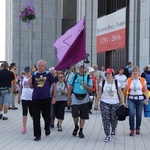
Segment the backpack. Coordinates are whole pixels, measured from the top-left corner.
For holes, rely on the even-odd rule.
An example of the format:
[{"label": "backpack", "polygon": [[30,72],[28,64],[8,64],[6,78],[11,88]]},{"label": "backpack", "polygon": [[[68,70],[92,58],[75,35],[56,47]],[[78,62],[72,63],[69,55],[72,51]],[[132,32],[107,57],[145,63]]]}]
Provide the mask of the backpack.
[{"label": "backpack", "polygon": [[123,73],[128,79],[130,75],[128,70],[129,66],[128,67],[124,67],[124,71]]},{"label": "backpack", "polygon": [[[72,85],[73,86],[75,81],[77,78],[78,74],[76,73],[73,80]],[[87,84],[89,82],[90,76],[89,74],[87,77]],[[72,87],[72,91],[73,93],[73,89]],[[83,78],[84,80],[84,77]]]},{"label": "backpack", "polygon": [[145,74],[145,80],[147,81],[147,85],[150,85],[150,74],[146,73]]},{"label": "backpack", "polygon": [[[117,92],[118,94],[118,85],[117,80],[113,80],[115,81],[115,84]],[[103,94],[103,89],[105,84],[105,80],[103,80],[102,83],[102,92]]]}]

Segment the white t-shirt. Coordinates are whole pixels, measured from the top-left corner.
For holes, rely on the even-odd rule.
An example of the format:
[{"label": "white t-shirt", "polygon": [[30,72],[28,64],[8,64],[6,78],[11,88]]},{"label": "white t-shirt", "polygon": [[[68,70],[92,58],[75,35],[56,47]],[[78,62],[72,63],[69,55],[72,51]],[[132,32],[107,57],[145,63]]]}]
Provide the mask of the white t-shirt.
[{"label": "white t-shirt", "polygon": [[[143,94],[142,89],[142,85],[140,79],[133,79],[131,82],[130,87],[130,91],[129,95],[142,95]],[[127,83],[129,82],[126,82],[127,87],[128,86]],[[146,85],[146,80],[145,83]]]},{"label": "white t-shirt", "polygon": [[126,84],[127,77],[123,74],[124,75],[119,75],[118,73],[115,77],[116,80],[120,82],[121,86],[121,89],[125,88]]},{"label": "white t-shirt", "polygon": [[[108,84],[106,80],[105,79],[105,83],[103,88],[103,92],[100,99],[102,101],[109,104],[115,104],[119,103],[118,93],[116,87],[115,82],[112,84]],[[121,86],[119,82],[117,80],[117,84],[119,88]],[[98,85],[101,87],[102,87],[102,83],[103,81]]]},{"label": "white t-shirt", "polygon": [[21,100],[32,100],[32,96],[33,88],[32,90],[29,86],[29,80],[30,79],[26,78],[26,75],[23,79],[22,84],[23,88],[22,89]]}]

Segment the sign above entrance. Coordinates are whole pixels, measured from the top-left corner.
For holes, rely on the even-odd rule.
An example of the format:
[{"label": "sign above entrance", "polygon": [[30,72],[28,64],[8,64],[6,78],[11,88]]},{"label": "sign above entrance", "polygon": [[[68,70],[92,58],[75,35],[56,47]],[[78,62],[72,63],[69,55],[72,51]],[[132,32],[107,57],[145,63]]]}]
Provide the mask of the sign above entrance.
[{"label": "sign above entrance", "polygon": [[126,38],[125,40],[126,32],[126,8],[125,8],[123,9],[122,9],[109,15],[102,17],[98,19],[97,20],[97,52],[101,52],[108,51],[112,50],[125,48],[126,42],[125,44]]}]

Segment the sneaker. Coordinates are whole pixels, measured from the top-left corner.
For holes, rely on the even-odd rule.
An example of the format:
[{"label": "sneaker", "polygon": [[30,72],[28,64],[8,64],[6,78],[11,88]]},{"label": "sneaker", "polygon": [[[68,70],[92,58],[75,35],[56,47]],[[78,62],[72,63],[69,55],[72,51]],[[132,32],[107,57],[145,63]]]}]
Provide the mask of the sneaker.
[{"label": "sneaker", "polygon": [[54,124],[51,124],[50,127],[53,128],[54,128]]},{"label": "sneaker", "polygon": [[111,135],[113,138],[115,135],[115,130],[112,130]]},{"label": "sneaker", "polygon": [[3,117],[3,120],[8,120],[8,117]]},{"label": "sneaker", "polygon": [[74,128],[72,135],[75,136],[77,135],[77,131],[79,130],[79,126],[76,128]]},{"label": "sneaker", "polygon": [[36,137],[35,136],[34,141],[38,141],[42,138],[40,137]]},{"label": "sneaker", "polygon": [[45,130],[45,134],[46,136],[50,135],[51,132],[50,129],[49,130]]},{"label": "sneaker", "polygon": [[25,134],[27,131],[27,129],[25,127],[21,132],[21,134]]},{"label": "sneaker", "polygon": [[59,123],[57,123],[57,129],[59,127]]},{"label": "sneaker", "polygon": [[60,132],[62,131],[62,127],[60,125],[58,128],[59,133]]},{"label": "sneaker", "polygon": [[89,114],[92,114],[91,110],[90,109]]},{"label": "sneaker", "polygon": [[100,110],[96,107],[94,107],[94,110]]},{"label": "sneaker", "polygon": [[138,128],[136,131],[137,136],[138,135],[140,135],[140,130]]},{"label": "sneaker", "polygon": [[110,141],[110,137],[108,136],[106,136],[104,140],[105,142],[109,142]]},{"label": "sneaker", "polygon": [[13,110],[17,110],[19,108],[15,107],[10,108]]},{"label": "sneaker", "polygon": [[134,136],[134,130],[131,130],[129,135],[132,136]]},{"label": "sneaker", "polygon": [[84,134],[81,132],[79,132],[79,136],[80,138],[84,138]]},{"label": "sneaker", "polygon": [[1,113],[0,115],[0,119],[2,119],[3,115]]}]

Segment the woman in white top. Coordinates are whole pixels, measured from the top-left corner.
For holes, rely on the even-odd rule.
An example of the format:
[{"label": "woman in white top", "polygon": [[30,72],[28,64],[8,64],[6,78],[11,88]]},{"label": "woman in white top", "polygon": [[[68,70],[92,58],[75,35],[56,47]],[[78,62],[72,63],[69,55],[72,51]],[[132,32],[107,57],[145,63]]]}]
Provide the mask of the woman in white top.
[{"label": "woman in white top", "polygon": [[[136,134],[139,135],[140,133],[140,129],[142,116],[143,102],[145,98],[143,94],[145,94],[147,102],[149,100],[148,97],[148,92],[145,78],[139,77],[139,68],[136,66],[134,66],[132,70],[132,77],[128,78],[127,83],[126,81],[126,86],[124,90],[124,95],[128,94],[128,101],[127,99],[128,107],[130,110],[129,114],[129,118],[130,134],[128,135],[133,136],[134,134],[135,128],[136,130]],[[136,117],[136,123],[135,120],[135,115]]]},{"label": "woman in white top", "polygon": [[[112,135],[111,136],[115,136],[115,132],[117,125],[118,120],[117,119],[116,110],[118,109],[119,105],[119,103],[123,104],[124,104],[124,98],[123,94],[121,90],[121,86],[119,82],[117,80],[117,87],[113,78],[113,69],[109,68],[107,69],[106,70],[106,80],[102,81],[99,85],[98,99],[100,99],[100,108],[102,116],[102,120],[104,128],[104,133],[105,131],[106,136],[104,141],[107,142],[110,140],[110,133]],[[112,128],[111,131],[111,133],[110,132],[110,127]],[[119,98],[120,96],[120,102],[119,102]],[[118,96],[119,93],[119,97]]]},{"label": "woman in white top", "polygon": [[119,71],[119,72],[116,76],[115,74],[115,79],[120,82],[121,86],[122,91],[125,87],[126,85],[126,83],[127,77],[123,74],[124,70],[124,68],[120,68]]},{"label": "woman in white top", "polygon": [[33,88],[32,90],[29,86],[29,80],[31,77],[31,71],[29,66],[27,66],[27,68],[26,66],[24,70],[25,74],[25,78],[24,76],[21,81],[20,88],[18,96],[18,103],[19,105],[21,100],[22,106],[22,112],[23,116],[22,118],[23,124],[23,128],[21,133],[24,134],[27,132],[26,123],[27,123],[27,119],[28,109],[31,117],[32,117],[32,96]]}]

